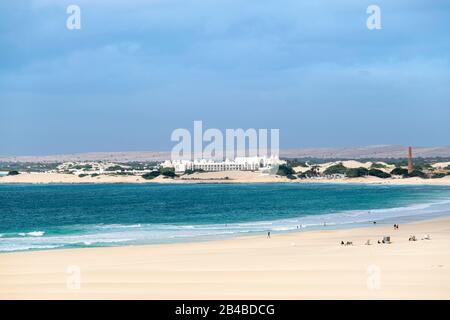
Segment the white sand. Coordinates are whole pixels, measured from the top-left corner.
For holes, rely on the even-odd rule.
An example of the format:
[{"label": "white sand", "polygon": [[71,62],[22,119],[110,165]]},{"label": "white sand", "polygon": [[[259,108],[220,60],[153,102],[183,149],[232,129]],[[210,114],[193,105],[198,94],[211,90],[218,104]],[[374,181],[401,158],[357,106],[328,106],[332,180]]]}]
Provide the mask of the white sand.
[{"label": "white sand", "polygon": [[[286,234],[273,234],[271,240],[264,236],[200,243],[140,246],[132,247],[80,249],[0,254],[0,299],[30,298],[35,299],[90,299],[94,298],[115,299],[265,299],[311,299],[315,298],[334,299],[450,299],[450,218],[401,225],[398,231],[389,226],[331,231],[302,232]],[[66,271],[80,269],[80,289]],[[412,233],[419,238],[429,233],[433,239],[409,242],[408,238]],[[393,244],[375,244],[384,235],[391,235]],[[340,246],[341,240],[354,242],[354,246]],[[370,246],[363,245],[370,238],[374,244]]]},{"label": "white sand", "polygon": [[0,184],[15,183],[43,184],[54,183],[157,183],[275,183],[279,182],[296,183],[358,183],[381,184],[415,184],[438,185],[450,185],[450,175],[439,179],[422,179],[417,177],[405,179],[395,178],[383,179],[371,176],[358,178],[341,178],[337,179],[317,178],[302,179],[290,180],[284,177],[262,174],[258,172],[242,171],[227,171],[225,172],[211,172],[197,173],[190,175],[184,175],[179,178],[174,179],[166,178],[160,176],[152,180],[146,180],[139,176],[119,176],[101,175],[96,177],[86,176],[81,178],[72,174],[42,173],[24,173],[14,176],[6,176],[0,177]]}]

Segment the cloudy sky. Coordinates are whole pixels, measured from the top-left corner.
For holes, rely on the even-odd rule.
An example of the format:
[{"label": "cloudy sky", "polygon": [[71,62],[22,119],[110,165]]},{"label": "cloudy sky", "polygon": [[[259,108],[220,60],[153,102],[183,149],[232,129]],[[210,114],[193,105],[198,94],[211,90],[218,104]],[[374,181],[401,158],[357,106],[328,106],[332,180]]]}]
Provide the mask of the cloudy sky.
[{"label": "cloudy sky", "polygon": [[[0,1],[0,155],[17,155],[101,151],[170,150],[174,143],[170,141],[170,133],[177,128],[192,128],[193,120],[202,120],[205,128],[279,128],[281,148],[349,146],[376,144],[450,145],[450,2],[446,0],[327,1],[285,0],[145,0],[126,1],[58,0],[10,1]],[[71,3],[81,7],[81,30],[66,29],[67,8]],[[381,8],[381,30],[368,30],[366,8],[374,3]]]}]

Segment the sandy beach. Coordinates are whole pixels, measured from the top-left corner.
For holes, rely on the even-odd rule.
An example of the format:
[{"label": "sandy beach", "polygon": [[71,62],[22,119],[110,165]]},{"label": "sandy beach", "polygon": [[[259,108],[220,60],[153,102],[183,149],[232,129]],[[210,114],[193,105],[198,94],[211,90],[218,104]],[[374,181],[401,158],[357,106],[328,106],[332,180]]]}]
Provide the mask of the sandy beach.
[{"label": "sandy beach", "polygon": [[404,179],[396,178],[383,179],[372,176],[356,178],[338,178],[334,179],[320,178],[312,178],[291,180],[285,177],[279,176],[262,174],[258,172],[244,171],[228,171],[224,172],[213,172],[195,173],[191,175],[186,175],[173,179],[160,176],[151,180],[146,180],[139,176],[121,175],[102,175],[93,177],[89,176],[81,177],[72,174],[50,173],[23,173],[13,176],[4,176],[0,177],[0,184],[47,184],[51,183],[55,184],[62,183],[72,184],[77,183],[179,183],[277,183],[281,182],[290,183],[357,183],[380,184],[410,185],[415,184],[438,185],[450,185],[450,176],[446,176],[438,179],[423,179],[416,177]]},{"label": "sandy beach", "polygon": [[[450,217],[401,225],[398,231],[390,225],[353,229],[300,232],[285,234],[273,234],[269,240],[265,235],[209,242],[108,248],[98,248],[8,253],[0,253],[0,299],[187,299],[450,299]],[[385,235],[391,235],[392,244],[376,244]],[[352,241],[353,245],[341,246],[340,241]],[[419,241],[408,241],[409,235],[415,235]],[[431,235],[431,240],[420,240],[427,234]],[[373,245],[364,245],[369,238]],[[76,281],[78,273],[80,282]]]}]

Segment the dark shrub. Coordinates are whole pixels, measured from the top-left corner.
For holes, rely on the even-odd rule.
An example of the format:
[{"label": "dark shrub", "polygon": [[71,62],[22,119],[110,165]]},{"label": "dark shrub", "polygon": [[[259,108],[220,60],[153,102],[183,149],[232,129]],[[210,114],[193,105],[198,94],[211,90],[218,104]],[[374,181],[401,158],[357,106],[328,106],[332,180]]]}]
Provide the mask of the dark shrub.
[{"label": "dark shrub", "polygon": [[294,180],[298,178],[294,175],[290,174],[289,173],[286,177],[291,180]]},{"label": "dark shrub", "polygon": [[146,173],[143,175],[142,176],[144,179],[149,180],[153,179],[160,175],[160,172],[158,171],[151,171],[153,172]]},{"label": "dark shrub", "polygon": [[372,169],[376,169],[385,168],[387,167],[383,164],[381,163],[373,163],[371,166]]},{"label": "dark shrub", "polygon": [[444,173],[436,173],[432,175],[431,178],[433,179],[442,178],[446,176],[446,174]]},{"label": "dark shrub", "polygon": [[196,172],[201,173],[206,171],[202,169],[197,169],[191,170],[193,169],[188,169],[186,170],[185,170],[184,174],[185,174],[189,175],[194,173]]},{"label": "dark shrub", "polygon": [[378,169],[370,169],[368,173],[371,176],[373,176],[385,179],[388,178],[392,177],[391,176],[390,174],[385,172]]},{"label": "dark shrub", "polygon": [[403,176],[408,174],[408,170],[400,167],[397,167],[395,168],[391,171],[391,175],[399,175]]},{"label": "dark shrub", "polygon": [[414,177],[427,178],[427,175],[423,172],[419,170],[416,169],[414,170],[409,174],[404,175],[405,178],[410,177]]},{"label": "dark shrub", "polygon": [[430,170],[434,169],[431,164],[427,163],[425,163],[418,165],[414,165],[413,168],[413,170],[420,170],[418,171]]},{"label": "dark shrub", "polygon": [[307,171],[306,171],[298,175],[298,178],[307,178],[314,177],[318,176],[318,173],[314,170],[309,170]]},{"label": "dark shrub", "polygon": [[161,174],[162,175],[166,177],[170,177],[172,178],[176,176],[174,168],[160,168],[160,170],[159,170]]},{"label": "dark shrub", "polygon": [[295,174],[295,171],[291,168],[293,167],[288,166],[283,164],[284,165],[280,165],[277,172],[277,175],[284,176],[291,175]]},{"label": "dark shrub", "polygon": [[341,174],[345,174],[347,170],[347,169],[342,163],[338,163],[340,164],[333,165],[327,168],[324,172],[325,175]]},{"label": "dark shrub", "polygon": [[115,166],[111,166],[106,169],[106,171],[122,171],[125,169],[119,165],[113,165]]},{"label": "dark shrub", "polygon": [[361,177],[366,176],[368,175],[368,171],[366,168],[360,167],[358,168],[351,168],[346,171],[346,176],[350,178]]},{"label": "dark shrub", "polygon": [[10,176],[19,175],[20,173],[16,170],[12,170],[8,172],[9,177]]}]

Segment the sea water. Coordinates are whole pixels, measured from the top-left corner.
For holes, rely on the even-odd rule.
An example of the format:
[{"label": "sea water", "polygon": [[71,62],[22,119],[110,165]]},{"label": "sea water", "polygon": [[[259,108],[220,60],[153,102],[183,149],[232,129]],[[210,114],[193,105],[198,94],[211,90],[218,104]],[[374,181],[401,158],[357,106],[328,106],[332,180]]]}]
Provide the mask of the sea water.
[{"label": "sea water", "polygon": [[182,184],[172,185],[150,184],[106,184],[84,185],[68,185],[0,185],[0,252],[62,248],[90,247],[197,241],[228,238],[236,236],[297,231],[302,232],[315,229],[346,228],[385,223],[402,223],[415,220],[433,218],[450,214],[450,186],[393,186],[385,185],[341,184]]}]

